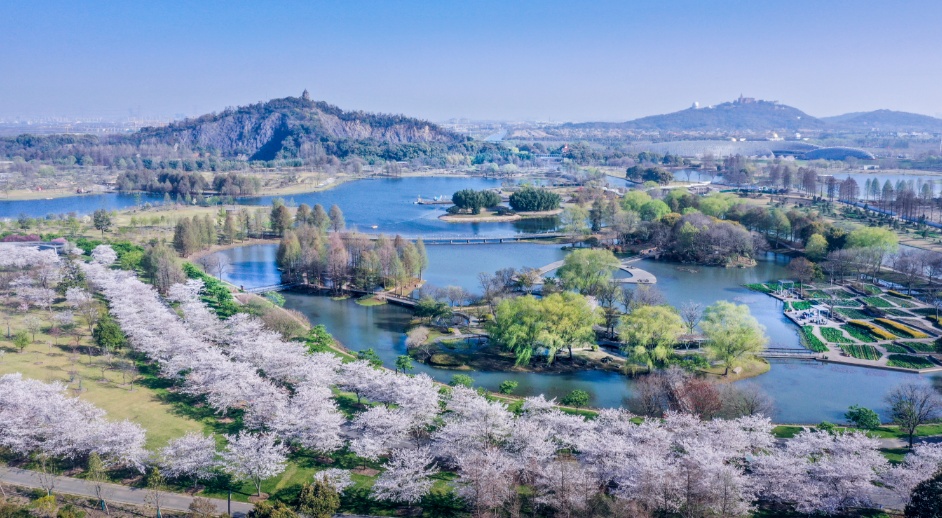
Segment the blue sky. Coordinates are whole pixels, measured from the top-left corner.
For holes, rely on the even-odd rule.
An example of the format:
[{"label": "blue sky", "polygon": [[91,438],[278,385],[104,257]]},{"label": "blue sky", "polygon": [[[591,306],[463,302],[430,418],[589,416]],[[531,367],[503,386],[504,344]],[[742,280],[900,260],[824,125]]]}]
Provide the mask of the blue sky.
[{"label": "blue sky", "polygon": [[942,31],[938,30],[941,2],[813,1],[602,1],[594,2],[518,1],[338,1],[334,2],[86,1],[6,0],[0,3],[0,117],[74,116],[193,115],[310,90],[313,97],[345,108],[408,114],[440,121],[455,116],[482,119],[623,120],[685,108],[695,101],[708,106],[743,95],[781,101],[818,116],[885,108],[942,116]]}]

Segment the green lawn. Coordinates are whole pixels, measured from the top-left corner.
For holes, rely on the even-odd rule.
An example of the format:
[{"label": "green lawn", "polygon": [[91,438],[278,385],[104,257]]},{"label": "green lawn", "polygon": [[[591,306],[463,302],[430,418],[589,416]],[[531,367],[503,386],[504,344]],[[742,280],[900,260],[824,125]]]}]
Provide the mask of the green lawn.
[{"label": "green lawn", "polygon": [[[54,337],[42,332],[36,334],[36,343],[32,343],[21,353],[14,350],[11,341],[1,340],[0,345],[6,352],[0,359],[0,374],[19,372],[26,377],[48,382],[58,381],[68,385],[70,395],[79,397],[105,410],[110,421],[127,419],[140,425],[146,430],[146,446],[150,449],[161,447],[173,438],[179,437],[191,431],[204,430],[204,424],[187,417],[166,400],[164,392],[147,387],[146,377],[133,384],[126,384],[121,373],[111,369],[103,357],[97,355],[97,348],[92,349],[94,355],[73,354],[70,346],[61,345],[68,340],[73,343],[71,338],[60,337],[58,347]],[[11,316],[11,327],[16,330],[23,317],[19,314]],[[87,339],[82,338],[80,351],[86,351]],[[70,382],[69,370],[76,373],[75,381]],[[102,366],[106,367],[102,376]]]}]

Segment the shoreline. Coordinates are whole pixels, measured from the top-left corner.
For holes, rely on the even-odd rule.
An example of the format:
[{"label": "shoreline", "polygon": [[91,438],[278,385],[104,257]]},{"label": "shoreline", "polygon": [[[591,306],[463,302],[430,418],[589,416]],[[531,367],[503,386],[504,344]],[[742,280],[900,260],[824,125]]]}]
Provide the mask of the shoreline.
[{"label": "shoreline", "polygon": [[509,222],[527,219],[534,219],[559,215],[564,210],[562,208],[549,211],[539,211],[518,213],[511,215],[500,216],[494,215],[457,215],[445,214],[438,216],[439,220],[451,223],[480,223],[503,222]]}]

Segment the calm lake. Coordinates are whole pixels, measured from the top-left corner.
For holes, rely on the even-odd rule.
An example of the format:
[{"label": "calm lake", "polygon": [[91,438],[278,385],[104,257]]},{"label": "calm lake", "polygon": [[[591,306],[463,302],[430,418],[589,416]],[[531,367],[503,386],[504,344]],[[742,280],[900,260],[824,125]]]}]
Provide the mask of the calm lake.
[{"label": "calm lake", "polygon": [[[348,227],[367,232],[430,237],[493,237],[551,231],[557,227],[556,217],[530,219],[501,223],[449,223],[438,219],[449,205],[422,205],[414,203],[419,199],[430,200],[440,197],[450,200],[452,193],[462,189],[500,188],[501,184],[498,180],[475,177],[410,177],[397,179],[393,178],[367,179],[344,183],[330,190],[284,196],[267,196],[240,198],[239,203],[248,205],[269,206],[277,198],[283,199],[290,207],[305,203],[311,206],[320,203],[326,210],[336,203],[342,210]],[[15,218],[23,214],[32,217],[70,214],[85,215],[100,209],[111,210],[132,207],[138,204],[138,196],[130,194],[108,193],[96,195],[84,195],[45,200],[13,201],[0,201],[0,218]],[[139,203],[163,203],[163,195],[142,195]]]}]

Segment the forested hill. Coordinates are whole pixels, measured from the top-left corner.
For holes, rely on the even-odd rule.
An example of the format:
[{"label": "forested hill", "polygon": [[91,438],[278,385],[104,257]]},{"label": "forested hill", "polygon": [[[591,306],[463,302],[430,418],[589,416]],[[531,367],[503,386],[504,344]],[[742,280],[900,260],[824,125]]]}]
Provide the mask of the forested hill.
[{"label": "forested hill", "polygon": [[150,169],[179,166],[187,170],[229,169],[245,161],[266,161],[281,160],[290,163],[321,164],[355,157],[371,161],[422,161],[440,165],[449,154],[472,156],[489,150],[492,146],[470,142],[468,138],[444,129],[430,122],[400,115],[376,114],[359,111],[346,111],[324,102],[311,101],[306,94],[301,97],[287,97],[175,122],[167,126],[146,128],[132,134],[103,136],[89,135],[22,135],[10,138],[0,138],[0,157],[45,161],[69,165],[74,163],[113,166],[119,168]]},{"label": "forested hill", "polygon": [[928,132],[933,133],[942,131],[942,119],[919,114],[881,109],[868,112],[858,112],[835,116],[822,118],[829,126],[849,130],[869,131],[873,130],[895,132]]},{"label": "forested hill", "polygon": [[[178,145],[227,157],[243,155],[250,160],[272,160],[278,158],[292,158],[321,153],[331,156],[388,156],[394,147],[445,147],[465,141],[465,137],[445,130],[429,122],[399,115],[375,114],[358,111],[345,111],[328,103],[309,100],[305,96],[282,98],[176,122],[164,127],[143,129],[130,137],[140,144]],[[393,151],[387,158],[409,158]]]},{"label": "forested hill", "polygon": [[584,123],[563,125],[574,129],[603,128],[612,128],[634,130],[687,132],[724,132],[747,131],[759,132],[770,131],[789,132],[822,128],[826,123],[795,108],[774,102],[758,100],[749,100],[724,103],[715,106],[699,108],[691,108],[667,114],[650,116],[621,123]]}]

